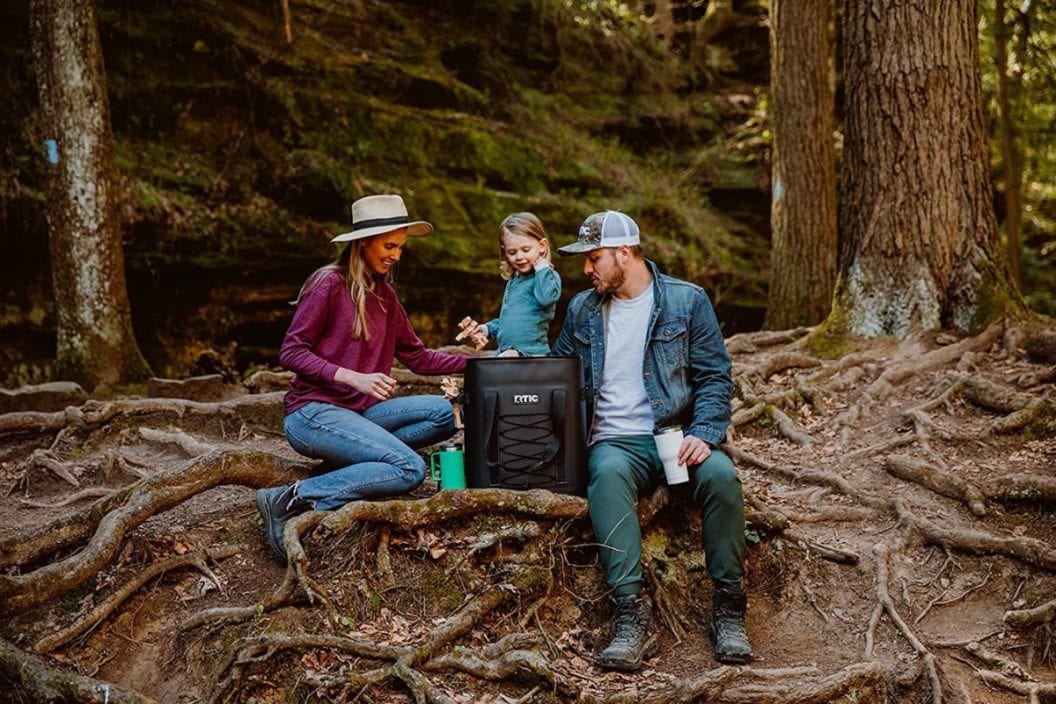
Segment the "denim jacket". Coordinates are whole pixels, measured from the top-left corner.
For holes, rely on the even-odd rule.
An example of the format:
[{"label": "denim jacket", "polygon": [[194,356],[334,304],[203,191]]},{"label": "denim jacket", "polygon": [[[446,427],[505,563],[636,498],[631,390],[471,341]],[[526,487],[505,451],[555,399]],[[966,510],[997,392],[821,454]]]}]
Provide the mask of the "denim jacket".
[{"label": "denim jacket", "polygon": [[[716,446],[723,441],[730,421],[730,404],[733,388],[730,360],[718,322],[707,294],[697,285],[660,273],[655,263],[646,260],[653,277],[654,301],[649,325],[642,373],[656,428],[680,424],[685,432]],[[561,332],[551,351],[551,355],[576,355],[581,357],[586,388],[588,419],[593,419],[595,399],[600,385],[605,356],[604,308],[610,297],[588,290],[575,295],[569,305]]]}]

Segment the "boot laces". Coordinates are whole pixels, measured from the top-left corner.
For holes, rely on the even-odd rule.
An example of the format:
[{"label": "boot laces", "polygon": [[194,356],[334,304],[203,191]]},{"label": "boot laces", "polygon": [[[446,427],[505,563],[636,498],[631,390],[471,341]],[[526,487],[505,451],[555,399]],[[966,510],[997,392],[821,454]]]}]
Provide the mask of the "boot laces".
[{"label": "boot laces", "polygon": [[634,642],[639,638],[640,622],[639,615],[640,601],[636,599],[621,599],[616,602],[616,611],[614,619],[614,641]]}]

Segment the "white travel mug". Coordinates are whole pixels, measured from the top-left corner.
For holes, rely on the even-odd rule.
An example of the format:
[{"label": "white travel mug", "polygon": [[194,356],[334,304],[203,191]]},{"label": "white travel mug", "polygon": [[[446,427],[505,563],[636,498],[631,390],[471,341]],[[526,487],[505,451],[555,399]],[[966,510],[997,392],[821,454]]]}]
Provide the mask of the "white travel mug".
[{"label": "white travel mug", "polygon": [[684,438],[681,426],[671,426],[660,429],[653,435],[665,473],[667,484],[672,485],[686,483],[689,479],[687,466],[678,462],[678,454]]}]

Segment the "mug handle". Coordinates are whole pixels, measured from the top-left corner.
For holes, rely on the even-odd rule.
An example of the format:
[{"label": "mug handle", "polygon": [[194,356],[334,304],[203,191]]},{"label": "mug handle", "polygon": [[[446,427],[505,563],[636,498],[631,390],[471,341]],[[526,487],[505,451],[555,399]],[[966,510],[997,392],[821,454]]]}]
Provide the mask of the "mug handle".
[{"label": "mug handle", "polygon": [[429,464],[430,468],[430,476],[433,480],[438,482],[440,481],[440,477],[438,469],[436,466],[435,461],[439,453],[438,452],[434,452],[430,454],[430,460]]}]

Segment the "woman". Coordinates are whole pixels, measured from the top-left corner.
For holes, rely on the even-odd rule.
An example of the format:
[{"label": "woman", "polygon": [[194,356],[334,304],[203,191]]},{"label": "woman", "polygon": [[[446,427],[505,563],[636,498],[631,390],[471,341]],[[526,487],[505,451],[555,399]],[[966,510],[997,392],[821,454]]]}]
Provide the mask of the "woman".
[{"label": "woman", "polygon": [[278,358],[282,367],[295,373],[284,399],[284,431],[291,446],[300,454],[323,461],[331,471],[287,486],[259,490],[255,496],[269,545],[284,562],[283,527],[290,518],[309,509],[330,510],[355,500],[406,493],[423,482],[427,465],[415,450],[449,438],[455,431],[451,404],[441,396],[393,397],[397,384],[390,374],[394,356],[416,374],[460,373],[465,369],[466,357],[427,350],[413,329],[390,283],[392,269],[400,258],[408,237],[427,236],[434,228],[424,221],[411,222],[402,198],[393,194],[363,197],[352,204],[352,231],[333,237],[332,242],[349,242],[337,261],[314,272],[304,284]]}]

